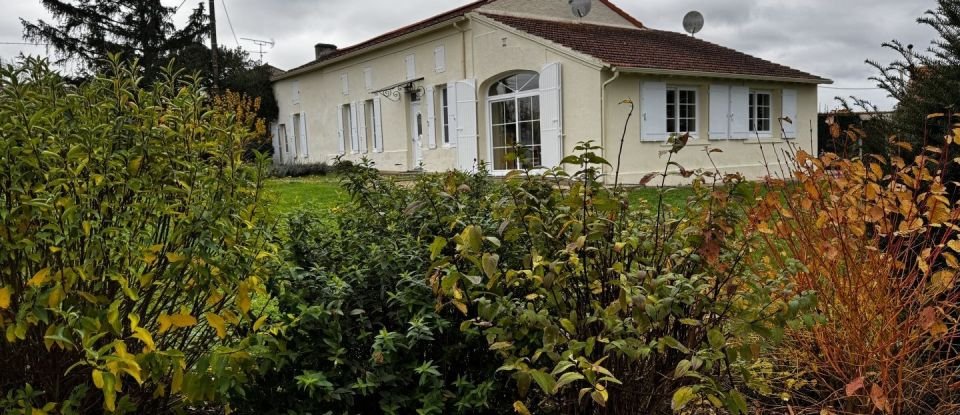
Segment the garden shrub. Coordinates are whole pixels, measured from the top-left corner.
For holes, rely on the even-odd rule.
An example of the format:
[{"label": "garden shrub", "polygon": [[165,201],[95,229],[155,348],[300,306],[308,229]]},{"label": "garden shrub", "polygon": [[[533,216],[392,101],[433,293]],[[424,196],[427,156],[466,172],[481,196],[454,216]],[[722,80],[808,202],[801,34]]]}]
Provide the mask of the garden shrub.
[{"label": "garden shrub", "polygon": [[[753,226],[766,237],[766,254],[777,266],[799,263],[802,268],[790,277],[798,289],[818,291],[817,313],[825,319],[812,330],[789,330],[785,344],[776,353],[778,365],[809,380],[797,393],[796,413],[852,413],[943,414],[960,412],[960,396],[956,388],[960,379],[960,356],[957,349],[960,290],[955,286],[960,268],[960,241],[957,234],[960,209],[956,201],[957,185],[944,177],[958,160],[956,148],[959,130],[953,130],[945,145],[915,148],[905,143],[892,143],[909,157],[872,155],[865,158],[845,159],[829,153],[817,158],[798,151],[792,181],[769,181],[771,191],[753,213]],[[840,125],[831,125],[832,138],[870,139],[857,130],[842,131]],[[935,114],[930,119],[944,118]]]},{"label": "garden shrub", "polygon": [[[577,174],[517,172],[495,181],[485,171],[423,176],[411,185],[396,185],[365,163],[343,168],[342,183],[353,201],[327,217],[302,212],[290,218],[288,256],[303,270],[276,289],[285,293],[280,310],[290,316],[282,348],[289,358],[259,378],[270,402],[295,411],[330,410],[332,414],[363,413],[659,413],[702,408],[746,414],[748,396],[773,394],[767,374],[770,364],[760,360],[761,353],[780,338],[787,323],[799,324],[800,313],[814,303],[813,294],[796,291],[785,279],[790,269],[775,269],[747,260],[759,241],[747,230],[744,206],[751,202],[741,176],[702,172],[694,182],[695,196],[683,210],[630,204],[624,189],[609,189],[599,182],[597,149],[586,142],[565,163],[577,166]],[[236,403],[245,408],[257,402]]]},{"label": "garden shrub", "polygon": [[[693,176],[694,196],[681,211],[663,207],[630,206],[625,191],[601,184],[598,166],[606,163],[590,143],[583,143],[563,163],[577,168],[572,176],[559,169],[538,175],[518,171],[507,175],[504,195],[493,205],[490,224],[469,222],[455,238],[435,237],[431,247],[431,284],[445,306],[457,309],[469,319],[460,330],[484,336],[503,364],[497,371],[510,373],[520,395],[514,407],[518,412],[555,413],[658,413],[709,407],[734,414],[748,413],[747,393],[767,394],[773,392],[763,374],[760,352],[781,338],[786,324],[797,323],[802,311],[815,302],[812,293],[796,291],[786,280],[790,267],[772,269],[747,260],[758,241],[755,234],[745,232],[744,206],[749,204],[740,175],[683,171]],[[670,154],[683,150],[684,137],[678,137]]]},{"label": "garden shrub", "polygon": [[148,88],[140,87],[136,64],[126,65],[113,58],[109,70],[77,86],[68,85],[42,61],[32,59],[0,69],[0,327],[5,335],[0,341],[0,407],[4,413],[166,413],[215,404],[228,394],[243,393],[243,383],[257,353],[270,338],[259,336],[267,323],[252,306],[278,265],[271,224],[263,219],[266,212],[261,181],[268,163],[261,157],[255,165],[242,162],[244,145],[256,132],[254,117],[237,118],[235,105],[213,106],[198,82],[168,71]]},{"label": "garden shrub", "polygon": [[[276,287],[281,315],[288,315],[276,364],[256,379],[258,393],[233,402],[244,413],[283,412],[290,413],[481,414],[510,412],[511,401],[496,381],[496,363],[482,338],[461,335],[458,328],[464,318],[449,310],[437,310],[434,295],[423,274],[429,266],[429,252],[424,245],[435,232],[452,235],[454,231],[440,227],[431,217],[407,208],[431,198],[441,198],[439,188],[447,181],[471,180],[456,172],[445,176],[426,176],[411,186],[399,186],[366,165],[340,164],[341,183],[354,197],[351,203],[335,209],[332,217],[306,210],[289,215],[287,258],[300,269]],[[460,200],[465,204],[483,203],[483,193],[477,192]]]}]

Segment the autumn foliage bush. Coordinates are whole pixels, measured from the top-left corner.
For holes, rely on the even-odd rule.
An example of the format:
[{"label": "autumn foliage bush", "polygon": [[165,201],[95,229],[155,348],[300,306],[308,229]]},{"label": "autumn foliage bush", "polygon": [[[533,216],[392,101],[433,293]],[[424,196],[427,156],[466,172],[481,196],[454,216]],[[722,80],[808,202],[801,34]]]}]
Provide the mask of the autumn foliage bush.
[{"label": "autumn foliage bush", "polygon": [[267,165],[265,159],[253,164],[242,161],[244,145],[256,132],[254,117],[236,114],[251,102],[222,100],[214,106],[198,82],[168,71],[148,88],[140,87],[136,64],[126,65],[113,58],[107,71],[76,87],[66,83],[42,61],[32,60],[0,68],[0,329],[5,335],[0,341],[0,410],[5,413],[167,413],[218,402],[230,393],[242,393],[246,374],[266,338],[260,336],[267,324],[253,304],[277,265],[271,223],[263,219],[266,212],[260,179]]},{"label": "autumn foliage bush", "polygon": [[[945,180],[946,170],[956,167],[958,130],[953,130],[943,147],[912,148],[909,144],[893,143],[899,154],[845,159],[829,153],[817,158],[801,151],[796,154],[791,180],[767,182],[771,190],[752,213],[753,227],[766,237],[766,255],[779,266],[802,265],[801,270],[790,277],[799,289],[818,292],[816,311],[824,321],[810,330],[789,330],[785,344],[775,352],[779,365],[811,381],[797,391],[790,410],[814,413],[840,413],[943,414],[960,412],[960,351],[957,347],[960,292],[956,286],[960,265],[960,241],[958,237],[960,214],[955,183]],[[833,138],[867,139],[862,131],[833,124],[830,129]],[[944,121],[941,113],[930,119]]]}]

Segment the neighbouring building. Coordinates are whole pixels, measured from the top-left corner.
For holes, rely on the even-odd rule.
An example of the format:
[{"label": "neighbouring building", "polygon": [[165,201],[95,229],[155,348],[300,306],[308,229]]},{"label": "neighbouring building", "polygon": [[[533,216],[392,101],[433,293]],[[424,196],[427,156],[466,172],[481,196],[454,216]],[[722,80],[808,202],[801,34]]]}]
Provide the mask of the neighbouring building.
[{"label": "neighbouring building", "polygon": [[[318,43],[313,61],[273,77],[280,116],[273,126],[275,154],[279,163],[326,163],[339,156],[351,161],[367,157],[383,171],[474,169],[482,161],[497,175],[523,166],[554,167],[581,141],[592,140],[605,148],[603,155],[614,163],[630,106],[621,103],[629,98],[637,108],[627,127],[620,181],[628,184],[665,167],[663,155],[669,136],[690,132],[690,147],[672,159],[689,170],[711,166],[703,149],[707,146],[723,150],[711,155],[723,171],[738,171],[756,179],[766,174],[761,150],[769,152],[789,142],[816,155],[817,85],[832,81],[682,34],[648,28],[609,1],[595,0],[592,13],[583,18],[574,18],[565,0],[481,0],[343,49]],[[519,145],[523,158],[514,155]],[[787,116],[794,123],[780,123]]]}]

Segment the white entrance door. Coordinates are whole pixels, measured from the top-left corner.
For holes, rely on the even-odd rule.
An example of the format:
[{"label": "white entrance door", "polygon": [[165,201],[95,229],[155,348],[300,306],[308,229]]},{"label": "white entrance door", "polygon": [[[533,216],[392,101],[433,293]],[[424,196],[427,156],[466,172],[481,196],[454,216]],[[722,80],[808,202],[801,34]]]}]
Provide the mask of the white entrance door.
[{"label": "white entrance door", "polygon": [[422,146],[424,130],[424,119],[421,109],[421,105],[420,101],[412,101],[410,114],[411,140],[412,153],[410,170],[415,170],[420,169],[423,159],[423,153]]}]

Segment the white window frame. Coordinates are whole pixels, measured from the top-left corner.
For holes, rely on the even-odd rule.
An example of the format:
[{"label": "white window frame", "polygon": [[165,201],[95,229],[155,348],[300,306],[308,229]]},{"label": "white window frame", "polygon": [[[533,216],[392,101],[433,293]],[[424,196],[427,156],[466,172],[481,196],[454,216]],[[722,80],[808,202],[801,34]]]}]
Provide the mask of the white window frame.
[{"label": "white window frame", "polygon": [[343,137],[344,147],[350,149],[350,153],[355,154],[356,152],[354,148],[353,132],[355,129],[355,121],[352,115],[351,106],[350,104],[345,104],[340,106],[341,110],[339,115],[344,122],[343,125]]},{"label": "white window frame", "polygon": [[[670,105],[667,96],[672,90],[675,94],[674,111],[673,128],[675,131],[671,132],[670,127],[671,119],[667,115],[666,122],[666,133],[668,137],[674,134],[679,136],[685,133],[689,133],[691,138],[696,139],[699,135],[701,116],[700,118],[702,100],[699,87],[687,85],[671,85],[667,84],[664,98],[668,105]],[[696,131],[680,131],[679,126],[680,122],[680,100],[681,92],[693,92],[695,101],[694,104],[694,111],[693,124]],[[690,116],[685,118],[689,120]]]},{"label": "white window frame", "polygon": [[340,76],[341,81],[342,95],[347,96],[350,94],[349,75],[346,73],[342,73]]},{"label": "white window frame", "polygon": [[[540,106],[540,90],[531,90],[525,91],[487,97],[486,104],[487,121],[486,124],[488,132],[487,139],[488,158],[492,173],[500,175],[504,174],[510,171],[522,168],[519,164],[520,162],[519,158],[514,161],[519,165],[516,169],[501,170],[496,168],[496,162],[494,153],[493,132],[492,105],[497,102],[508,101],[515,101],[515,110],[519,113],[519,100],[523,98],[536,97]],[[541,166],[535,166],[534,169],[538,169],[542,168],[543,160],[543,136],[540,137],[541,159]],[[520,129],[520,121],[516,119],[517,137],[519,141]],[[542,118],[535,119],[539,124],[543,122]],[[537,133],[541,133],[538,128]],[[540,116],[542,116],[542,107]]]},{"label": "white window frame", "polygon": [[[748,106],[748,129],[754,136],[759,135],[760,138],[772,138],[773,120],[773,93],[769,90],[753,90],[751,89],[749,93]],[[757,105],[757,95],[766,95],[768,98],[768,105],[766,106],[768,110],[768,117],[767,119],[769,128],[766,130],[759,130],[757,126],[760,119],[758,116],[759,105]]]},{"label": "white window frame", "polygon": [[281,155],[281,160],[284,160],[284,156],[289,157],[290,152],[289,141],[287,135],[286,124],[282,123],[278,125],[277,135],[279,140],[283,140],[279,143]]},{"label": "white window frame", "polygon": [[302,119],[303,115],[300,113],[293,113],[292,116],[294,146],[296,151],[296,156],[294,157],[300,159],[303,153],[304,153],[304,149],[301,148],[301,137],[304,132],[302,130]]},{"label": "white window frame", "polygon": [[450,110],[449,91],[446,84],[443,84],[436,87],[439,99],[438,100],[439,105],[437,105],[440,115],[440,122],[439,124],[442,146],[446,148],[452,147],[451,132],[450,130],[449,119]]},{"label": "white window frame", "polygon": [[376,138],[378,133],[377,128],[375,109],[375,103],[374,99],[368,99],[361,103],[364,109],[364,126],[366,130],[365,138],[366,144],[362,146],[366,152],[372,148],[374,152],[378,152],[378,147],[376,143],[377,139]]}]

